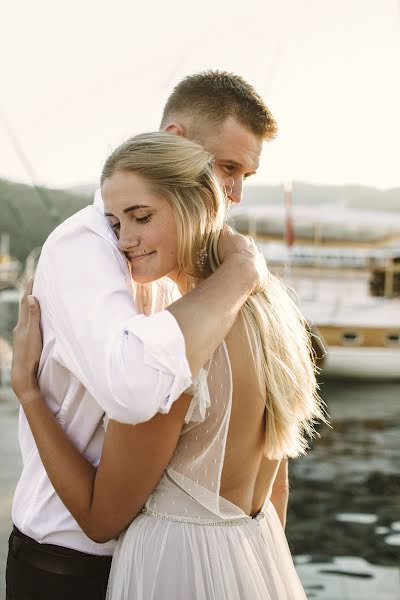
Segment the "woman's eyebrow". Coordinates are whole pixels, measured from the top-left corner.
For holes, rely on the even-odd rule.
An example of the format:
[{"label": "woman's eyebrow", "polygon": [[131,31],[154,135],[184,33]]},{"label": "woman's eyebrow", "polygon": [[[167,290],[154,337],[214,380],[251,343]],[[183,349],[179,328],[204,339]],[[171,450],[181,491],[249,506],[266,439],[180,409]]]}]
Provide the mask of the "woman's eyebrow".
[{"label": "woman's eyebrow", "polygon": [[[123,210],[124,213],[127,213],[133,211],[137,209],[146,208],[150,208],[149,206],[145,205],[133,205]],[[111,213],[104,213],[105,216],[110,217],[114,217],[116,216]]]}]

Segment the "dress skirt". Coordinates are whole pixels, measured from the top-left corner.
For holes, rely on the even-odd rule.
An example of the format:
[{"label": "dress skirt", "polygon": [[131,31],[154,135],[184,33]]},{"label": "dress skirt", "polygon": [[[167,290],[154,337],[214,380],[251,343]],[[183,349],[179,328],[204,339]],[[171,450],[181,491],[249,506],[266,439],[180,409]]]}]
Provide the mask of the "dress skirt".
[{"label": "dress skirt", "polygon": [[304,600],[306,597],[294,567],[290,552],[282,526],[272,503],[268,500],[256,518],[247,517],[228,521],[220,519],[202,519],[197,521],[148,510],[138,516],[119,540],[113,559],[107,596],[107,600]]}]

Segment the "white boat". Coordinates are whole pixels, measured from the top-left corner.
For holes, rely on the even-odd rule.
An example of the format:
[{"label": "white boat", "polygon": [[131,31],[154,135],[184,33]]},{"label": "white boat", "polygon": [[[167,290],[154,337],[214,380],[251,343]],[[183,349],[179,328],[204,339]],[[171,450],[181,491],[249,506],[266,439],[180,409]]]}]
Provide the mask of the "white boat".
[{"label": "white boat", "polygon": [[400,262],[400,218],[377,211],[346,210],[344,206],[337,210],[332,207],[301,206],[293,208],[291,216],[296,240],[289,248],[285,243],[287,218],[284,206],[265,206],[241,206],[231,212],[231,224],[239,231],[254,236],[263,251],[271,271],[282,275],[290,286],[295,290],[303,313],[313,330],[320,338],[327,352],[322,365],[322,378],[343,377],[381,379],[400,379]]},{"label": "white boat", "polygon": [[311,324],[315,326],[316,334],[320,336],[327,350],[323,365],[323,377],[347,377],[369,379],[400,379],[400,299],[370,298],[360,302],[350,299],[344,298],[342,303],[329,310],[329,305],[311,300],[304,300],[301,305],[304,314]]}]

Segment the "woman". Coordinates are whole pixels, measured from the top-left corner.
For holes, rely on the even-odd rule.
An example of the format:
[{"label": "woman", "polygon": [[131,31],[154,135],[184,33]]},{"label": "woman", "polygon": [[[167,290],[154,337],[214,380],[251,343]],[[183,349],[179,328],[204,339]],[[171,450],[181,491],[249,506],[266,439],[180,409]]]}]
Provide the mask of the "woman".
[{"label": "woman", "polygon": [[[109,421],[100,465],[96,469],[77,452],[50,413],[32,376],[32,384],[21,389],[17,374],[29,370],[33,374],[37,358],[35,330],[28,325],[28,344],[22,345],[16,332],[13,386],[23,406],[47,473],[60,497],[86,534],[99,543],[121,535],[113,561],[107,596],[113,600],[130,598],[157,599],[297,599],[306,598],[293,566],[282,526],[270,498],[274,482],[285,467],[285,460],[305,452],[304,433],[312,434],[314,420],[325,418],[318,398],[308,336],[301,315],[278,279],[269,275],[264,285],[249,298],[228,337],[198,375],[194,385],[173,406],[168,416],[159,414],[150,421],[134,427]],[[151,283],[167,275],[183,295],[218,266],[217,243],[225,218],[224,198],[212,170],[210,155],[195,143],[163,132],[134,137],[114,151],[104,166],[101,181],[106,216],[128,258],[145,314],[152,311]]]}]

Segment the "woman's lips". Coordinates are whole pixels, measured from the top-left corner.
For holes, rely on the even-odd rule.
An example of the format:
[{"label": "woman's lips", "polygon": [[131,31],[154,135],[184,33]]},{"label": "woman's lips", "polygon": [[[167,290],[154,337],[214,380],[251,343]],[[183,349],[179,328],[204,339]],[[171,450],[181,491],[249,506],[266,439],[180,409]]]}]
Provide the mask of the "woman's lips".
[{"label": "woman's lips", "polygon": [[130,261],[135,261],[135,262],[141,259],[143,259],[155,253],[153,252],[148,252],[150,253],[135,255],[130,255],[128,254],[127,256]]}]

